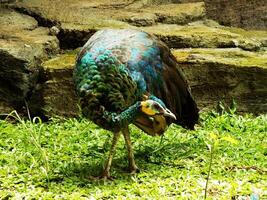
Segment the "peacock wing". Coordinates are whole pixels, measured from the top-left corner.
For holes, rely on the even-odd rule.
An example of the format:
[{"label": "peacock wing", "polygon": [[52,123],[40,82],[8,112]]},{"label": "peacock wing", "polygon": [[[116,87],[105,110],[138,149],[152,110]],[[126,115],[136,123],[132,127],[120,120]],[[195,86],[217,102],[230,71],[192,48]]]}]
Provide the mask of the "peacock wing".
[{"label": "peacock wing", "polygon": [[135,80],[139,89],[143,94],[148,93],[158,100],[162,100],[165,105],[176,115],[177,119],[175,123],[179,124],[185,127],[193,129],[194,125],[198,120],[198,108],[191,94],[190,89],[183,73],[179,67],[175,58],[171,53],[168,47],[162,42],[155,37],[146,33],[142,32],[136,36],[131,48],[131,59],[129,59],[127,65],[130,70],[132,78]]}]

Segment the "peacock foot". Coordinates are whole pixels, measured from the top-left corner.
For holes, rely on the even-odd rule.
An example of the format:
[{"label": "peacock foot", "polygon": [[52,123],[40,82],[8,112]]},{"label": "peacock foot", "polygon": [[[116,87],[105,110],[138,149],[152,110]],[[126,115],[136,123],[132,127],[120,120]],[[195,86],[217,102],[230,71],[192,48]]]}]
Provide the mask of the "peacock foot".
[{"label": "peacock foot", "polygon": [[129,166],[130,175],[131,173],[132,175],[140,172],[140,169],[135,165],[133,166]]},{"label": "peacock foot", "polygon": [[109,172],[103,171],[102,175],[98,178],[101,180],[105,180],[103,181],[110,180],[111,181],[115,179],[111,176],[110,176]]},{"label": "peacock foot", "polygon": [[114,179],[114,177],[110,176],[103,175],[99,177],[99,180],[108,181],[113,181]]}]

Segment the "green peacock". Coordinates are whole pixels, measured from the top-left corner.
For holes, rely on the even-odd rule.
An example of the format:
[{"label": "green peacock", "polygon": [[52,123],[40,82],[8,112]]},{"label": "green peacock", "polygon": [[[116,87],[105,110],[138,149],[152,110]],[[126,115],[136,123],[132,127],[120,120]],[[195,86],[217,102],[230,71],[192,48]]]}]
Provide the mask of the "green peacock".
[{"label": "green peacock", "polygon": [[82,114],[104,129],[109,130],[113,132],[113,139],[110,151],[102,176],[104,178],[110,178],[110,169],[117,142],[122,132],[124,137],[128,153],[129,169],[131,173],[137,172],[138,168],[135,163],[128,125],[133,124],[148,134],[154,136],[163,134],[171,123],[179,124],[185,128],[193,129],[198,120],[198,108],[191,94],[190,89],[185,78],[174,57],[167,46],[155,37],[145,32],[129,29],[105,29],[95,33],[84,46],[77,56],[74,72],[74,80],[76,91],[80,99],[80,105],[82,110]]}]

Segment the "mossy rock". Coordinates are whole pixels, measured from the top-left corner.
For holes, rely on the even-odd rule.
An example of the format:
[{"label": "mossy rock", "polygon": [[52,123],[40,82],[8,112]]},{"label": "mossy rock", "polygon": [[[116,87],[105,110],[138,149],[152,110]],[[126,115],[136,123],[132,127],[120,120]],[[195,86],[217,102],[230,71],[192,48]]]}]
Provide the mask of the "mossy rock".
[{"label": "mossy rock", "polygon": [[267,75],[267,51],[255,52],[250,52],[234,48],[236,49],[193,49],[173,50],[173,53],[188,79],[192,89],[193,94],[199,106],[207,109],[215,107],[221,101],[231,104],[233,100],[237,103],[239,112],[248,112],[256,114],[267,112],[267,83],[266,79]]},{"label": "mossy rock", "polygon": [[172,51],[176,58],[178,62],[182,63],[185,62],[192,62],[190,63],[199,62],[197,63],[202,62],[219,63],[227,65],[230,65],[238,67],[253,67],[266,68],[267,70],[267,51],[262,50],[264,51],[255,52],[245,51],[237,48],[221,49],[199,48],[195,48],[197,49],[188,49],[174,50]]},{"label": "mossy rock", "polygon": [[50,36],[48,28],[38,27],[38,22],[32,17],[18,13],[12,10],[0,7],[0,22],[1,26],[0,31],[0,113],[7,112],[17,109],[18,111],[23,109],[25,105],[25,100],[29,99],[33,90],[38,82],[39,73],[41,68],[40,67],[41,62],[47,59],[52,55],[58,52],[59,48],[58,39],[54,36]]},{"label": "mossy rock", "polygon": [[150,33],[155,35],[167,44],[170,48],[229,48],[238,47],[244,49],[244,50],[257,51],[267,46],[267,31],[246,31],[241,29],[224,27],[219,25],[212,21],[206,20],[207,21],[196,22],[185,26],[181,26],[173,24],[161,24],[153,26],[147,27],[142,27],[142,31],[143,30]]},{"label": "mossy rock", "polygon": [[[267,88],[266,81],[267,73],[266,52],[250,52],[234,48],[236,49],[176,49],[171,51],[177,59],[179,66],[184,72],[192,89],[193,94],[197,102],[198,106],[202,109],[210,109],[216,107],[220,100],[230,104],[234,99],[237,103],[239,112],[248,112],[258,114],[266,111],[266,104]],[[35,101],[36,105],[43,114],[48,117],[56,115],[65,116],[77,116],[79,112],[78,106],[78,99],[75,93],[72,76],[73,68],[77,52],[77,50],[56,57],[43,63],[43,67],[46,80],[40,88],[38,94],[38,101]]]},{"label": "mossy rock", "polygon": [[76,55],[79,50],[75,50],[58,56],[47,61],[42,64],[43,70],[43,79],[45,80],[35,92],[30,102],[30,106],[32,111],[36,114],[47,117],[58,116],[72,117],[78,115],[78,100],[74,91],[74,87],[72,75],[75,62]]},{"label": "mossy rock", "polygon": [[[115,28],[116,24],[120,21],[125,21],[138,26],[145,26],[153,24],[156,22],[183,24],[197,20],[203,19],[205,16],[205,11],[204,2],[177,4],[172,4],[171,0],[158,5],[158,2],[145,3],[138,1],[131,2],[127,1],[118,1],[114,2],[105,0],[93,1],[88,2],[83,0],[73,1],[68,0],[60,1],[56,1],[42,0],[38,1],[32,0],[19,2],[13,6],[29,13],[34,13],[46,19],[59,22],[61,24],[66,23],[90,25],[95,25],[95,27],[103,27],[103,24],[109,23],[108,28],[109,27]],[[109,20],[114,22],[108,23]],[[115,25],[111,27],[111,23]]]}]

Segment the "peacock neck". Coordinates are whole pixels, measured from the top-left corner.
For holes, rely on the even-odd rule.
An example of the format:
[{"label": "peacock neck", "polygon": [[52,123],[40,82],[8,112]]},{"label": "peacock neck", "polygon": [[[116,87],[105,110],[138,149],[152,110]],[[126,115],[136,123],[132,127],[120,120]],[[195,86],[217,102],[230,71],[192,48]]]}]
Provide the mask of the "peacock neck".
[{"label": "peacock neck", "polygon": [[116,127],[125,127],[130,124],[134,122],[137,117],[141,112],[141,105],[139,101],[137,102],[120,113],[117,113],[105,111],[104,113],[104,117],[110,124],[111,125],[115,128]]},{"label": "peacock neck", "polygon": [[140,102],[136,102],[135,104],[131,106],[127,109],[122,112],[121,112],[120,116],[122,123],[122,125],[127,124],[133,123],[137,117],[140,113],[141,111],[141,104]]}]

